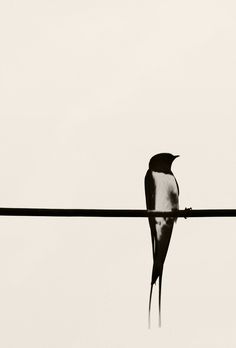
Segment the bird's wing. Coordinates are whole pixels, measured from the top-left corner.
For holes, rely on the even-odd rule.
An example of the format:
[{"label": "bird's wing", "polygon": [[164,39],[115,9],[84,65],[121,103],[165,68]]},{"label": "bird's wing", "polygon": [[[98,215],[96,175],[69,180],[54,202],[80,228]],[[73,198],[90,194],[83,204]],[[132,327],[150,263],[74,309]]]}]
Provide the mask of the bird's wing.
[{"label": "bird's wing", "polygon": [[[145,177],[145,189],[146,201],[146,205],[148,210],[154,210],[155,208],[155,192],[156,188],[155,183],[150,170],[148,170]],[[153,217],[149,217],[149,223],[151,231],[152,246],[153,256],[153,262],[154,260],[155,251],[156,245],[156,241],[157,237],[156,232],[156,227],[155,218]]]},{"label": "bird's wing", "polygon": [[146,201],[146,205],[148,210],[154,210],[155,208],[155,192],[156,186],[155,188],[155,183],[150,170],[148,170],[145,177],[145,189]]}]

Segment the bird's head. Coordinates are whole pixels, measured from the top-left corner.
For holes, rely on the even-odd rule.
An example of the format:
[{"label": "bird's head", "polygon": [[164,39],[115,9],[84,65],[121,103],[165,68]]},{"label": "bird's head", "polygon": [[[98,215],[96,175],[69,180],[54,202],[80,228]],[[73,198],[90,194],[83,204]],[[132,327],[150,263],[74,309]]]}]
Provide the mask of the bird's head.
[{"label": "bird's head", "polygon": [[154,171],[166,173],[171,173],[171,166],[173,162],[179,155],[173,155],[169,153],[160,153],[152,157],[149,163],[149,169],[153,170]]}]

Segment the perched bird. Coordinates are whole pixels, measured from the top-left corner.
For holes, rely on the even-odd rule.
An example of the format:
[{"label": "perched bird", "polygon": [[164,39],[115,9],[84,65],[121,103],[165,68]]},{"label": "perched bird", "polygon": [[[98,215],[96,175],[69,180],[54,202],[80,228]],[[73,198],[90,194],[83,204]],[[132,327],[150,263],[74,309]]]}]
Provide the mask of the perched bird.
[{"label": "perched bird", "polygon": [[[171,165],[175,158],[180,157],[167,153],[161,153],[152,157],[149,163],[149,168],[145,177],[145,190],[147,210],[167,211],[171,211],[179,209],[179,189],[178,184],[171,170]],[[164,263],[168,249],[172,232],[174,222],[177,218],[170,217],[166,218],[162,217],[149,217],[149,223],[151,231],[152,248],[153,256],[153,264],[149,302],[149,328],[150,326],[150,319],[151,303],[153,286],[159,277],[159,328],[161,325],[161,296],[162,276]]]}]

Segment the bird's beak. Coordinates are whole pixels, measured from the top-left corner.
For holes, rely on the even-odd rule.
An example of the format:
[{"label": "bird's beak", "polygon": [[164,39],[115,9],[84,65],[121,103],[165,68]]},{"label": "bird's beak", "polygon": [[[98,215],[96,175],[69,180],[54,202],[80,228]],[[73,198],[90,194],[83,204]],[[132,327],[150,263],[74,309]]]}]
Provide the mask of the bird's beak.
[{"label": "bird's beak", "polygon": [[181,156],[179,155],[175,155],[174,158],[175,159]]}]

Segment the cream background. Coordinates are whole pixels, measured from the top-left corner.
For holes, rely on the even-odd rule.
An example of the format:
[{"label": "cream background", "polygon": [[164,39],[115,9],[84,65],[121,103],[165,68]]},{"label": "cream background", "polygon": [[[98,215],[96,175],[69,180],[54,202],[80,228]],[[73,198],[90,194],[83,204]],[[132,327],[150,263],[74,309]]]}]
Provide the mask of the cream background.
[{"label": "cream background", "polygon": [[[0,10],[1,53],[0,58],[0,158],[0,206],[82,208],[145,208],[143,181],[149,158],[158,152],[167,151],[181,155],[172,168],[180,185],[180,206],[198,208],[236,208],[235,114],[236,110],[236,1],[223,0],[213,1],[146,1],[68,0],[46,1],[1,1]],[[155,288],[153,299],[152,331],[147,329],[148,296],[151,273],[151,243],[148,222],[144,219],[61,218],[32,218],[0,217],[0,346],[12,348],[64,348],[197,347],[235,347],[236,343],[236,252],[236,219],[219,218],[179,220],[175,228],[164,270],[163,283],[163,328],[157,329],[157,292]]]}]

